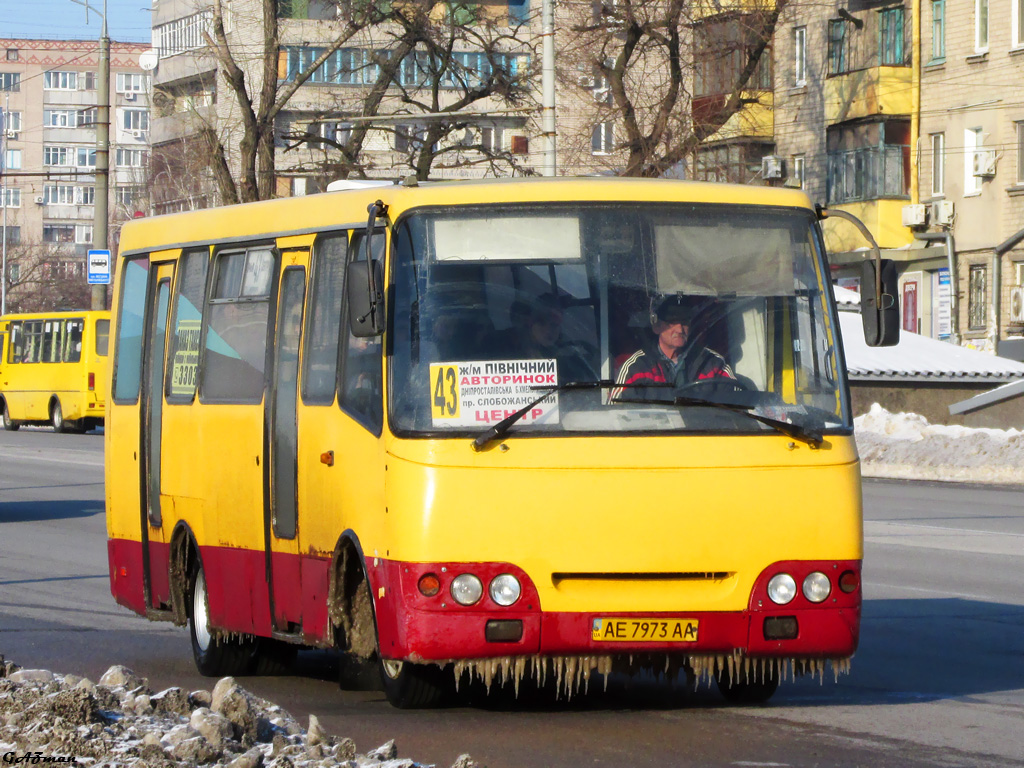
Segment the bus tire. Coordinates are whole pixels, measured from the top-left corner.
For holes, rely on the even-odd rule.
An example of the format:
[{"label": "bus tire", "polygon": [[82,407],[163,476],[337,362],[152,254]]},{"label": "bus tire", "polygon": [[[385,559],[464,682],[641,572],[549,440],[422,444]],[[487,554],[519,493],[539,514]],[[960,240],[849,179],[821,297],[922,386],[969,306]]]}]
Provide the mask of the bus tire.
[{"label": "bus tire", "polygon": [[22,422],[11,419],[6,401],[4,400],[2,414],[3,428],[7,431],[15,431],[19,430]]},{"label": "bus tire", "polygon": [[245,675],[250,672],[255,663],[255,644],[252,638],[238,639],[223,639],[214,636],[210,626],[208,601],[205,578],[201,565],[197,564],[193,571],[190,586],[189,628],[194,659],[198,670],[203,676],[214,677]]},{"label": "bus tire", "polygon": [[51,424],[55,433],[66,433],[72,431],[72,423],[64,419],[62,407],[59,399],[54,398],[50,407],[50,418]]},{"label": "bus tire", "polygon": [[768,666],[771,671],[766,670],[764,677],[758,678],[753,676],[734,680],[728,669],[721,670],[716,677],[716,682],[721,694],[729,703],[742,705],[761,704],[767,702],[778,688],[779,679],[771,665]]},{"label": "bus tire", "polygon": [[260,637],[255,639],[255,648],[253,674],[259,676],[276,676],[288,674],[296,659],[299,647],[293,644],[271,638]]},{"label": "bus tire", "polygon": [[378,655],[378,662],[383,689],[390,704],[395,707],[401,709],[432,708],[440,704],[444,698],[447,687],[446,669],[433,664],[416,664],[409,662],[382,659]]}]

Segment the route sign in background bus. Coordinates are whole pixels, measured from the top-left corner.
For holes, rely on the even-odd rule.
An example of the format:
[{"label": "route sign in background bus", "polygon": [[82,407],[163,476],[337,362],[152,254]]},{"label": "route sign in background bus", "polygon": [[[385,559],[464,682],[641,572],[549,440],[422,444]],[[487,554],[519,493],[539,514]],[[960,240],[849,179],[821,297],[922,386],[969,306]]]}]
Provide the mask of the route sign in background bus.
[{"label": "route sign in background bus", "polygon": [[[188,626],[199,671],[214,676],[283,668],[298,647],[331,648],[378,664],[385,695],[397,706],[430,706],[473,676],[498,686],[534,675],[570,694],[593,675],[652,670],[713,680],[731,701],[764,701],[786,675],[846,669],[859,640],[862,553],[860,479],[843,355],[817,211],[799,190],[668,181],[597,178],[376,186],[132,221],[124,226],[115,277],[116,328],[105,458],[110,569],[115,599],[140,614]],[[669,372],[654,376],[663,333],[688,336]],[[713,378],[685,355],[716,362]],[[647,378],[625,375],[647,355]]]}]

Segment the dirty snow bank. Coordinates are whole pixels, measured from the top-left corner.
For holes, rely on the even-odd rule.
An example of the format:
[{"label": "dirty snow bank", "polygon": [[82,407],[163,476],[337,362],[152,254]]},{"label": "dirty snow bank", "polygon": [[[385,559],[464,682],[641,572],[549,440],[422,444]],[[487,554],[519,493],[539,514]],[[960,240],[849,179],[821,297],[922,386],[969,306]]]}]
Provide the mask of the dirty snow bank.
[{"label": "dirty snow bank", "polygon": [[993,429],[971,428],[955,425],[932,425],[922,416],[910,413],[891,413],[875,402],[868,413],[855,418],[855,434],[864,477],[875,477],[989,483],[1024,484],[1024,432],[1014,429]]},{"label": "dirty snow bank", "polygon": [[[211,691],[187,691],[173,687],[155,694],[144,680],[123,666],[113,666],[96,683],[74,675],[61,675],[45,670],[25,670],[0,656],[0,759],[5,764],[65,764],[149,768],[185,768],[202,764],[233,768],[429,768],[411,759],[398,759],[393,740],[363,755],[356,754],[354,741],[325,734],[314,715],[305,731],[286,711],[246,691],[231,677],[221,679]],[[451,768],[478,768],[468,755],[461,755]]]}]

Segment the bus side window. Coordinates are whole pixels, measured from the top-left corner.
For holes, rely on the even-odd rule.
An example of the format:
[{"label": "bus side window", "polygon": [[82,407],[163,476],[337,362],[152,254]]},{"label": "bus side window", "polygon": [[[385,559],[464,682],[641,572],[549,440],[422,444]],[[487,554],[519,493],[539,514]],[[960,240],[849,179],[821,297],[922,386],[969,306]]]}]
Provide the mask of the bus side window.
[{"label": "bus side window", "polygon": [[[346,310],[342,315],[342,336],[345,340],[342,363],[339,402],[342,408],[374,433],[379,434],[383,424],[382,383],[382,336],[358,338],[349,331]],[[365,260],[365,233],[355,233],[352,239],[349,254],[349,261]],[[374,259],[383,259],[385,240],[384,231],[375,231],[371,245]]]},{"label": "bus side window", "polygon": [[308,316],[305,334],[302,379],[302,401],[309,405],[332,405],[335,399],[339,354],[339,340],[343,307],[345,268],[348,246],[348,233],[334,233],[318,238],[314,246]]},{"label": "bus side window", "polygon": [[63,353],[62,358],[64,362],[80,362],[81,358],[82,336],[84,328],[84,320],[78,319],[70,319],[66,321],[66,326],[64,334]]},{"label": "bus side window", "polygon": [[114,400],[120,402],[133,402],[138,398],[140,385],[143,335],[149,264],[148,258],[144,257],[125,262],[122,273],[121,304],[116,329],[116,353],[114,365]]},{"label": "bus side window", "polygon": [[108,355],[109,337],[109,331],[110,321],[106,319],[101,319],[96,321],[95,330],[95,351],[97,356],[105,357]]},{"label": "bus side window", "polygon": [[8,347],[7,362],[13,364],[21,362],[23,354],[23,341],[22,324],[20,321],[10,323],[8,334]]},{"label": "bus side window", "polygon": [[166,373],[165,392],[168,402],[191,402],[196,392],[203,304],[205,300],[207,269],[210,251],[204,248],[184,253],[181,258],[182,269],[176,287],[174,306],[173,333],[168,340],[171,362]]}]

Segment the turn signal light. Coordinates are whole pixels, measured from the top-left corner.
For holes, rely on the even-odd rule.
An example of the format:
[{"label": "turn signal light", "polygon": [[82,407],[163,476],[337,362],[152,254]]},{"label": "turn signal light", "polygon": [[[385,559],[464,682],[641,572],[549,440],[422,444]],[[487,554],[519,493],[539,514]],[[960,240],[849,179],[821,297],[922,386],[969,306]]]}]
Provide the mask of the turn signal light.
[{"label": "turn signal light", "polygon": [[422,595],[428,597],[432,597],[438,594],[440,590],[440,582],[437,576],[431,572],[422,576],[418,582],[418,588]]},{"label": "turn signal light", "polygon": [[839,578],[839,587],[842,592],[849,593],[856,591],[859,586],[859,574],[854,571],[844,571]]}]

